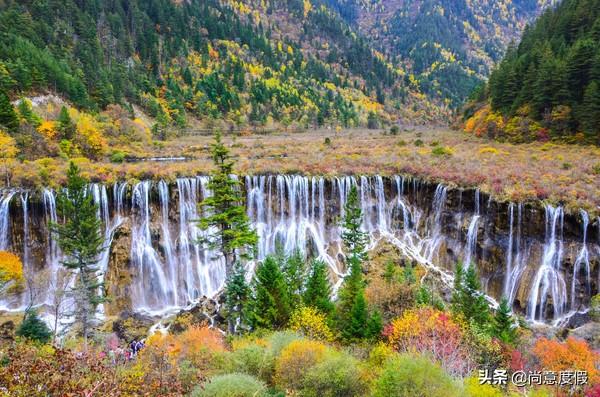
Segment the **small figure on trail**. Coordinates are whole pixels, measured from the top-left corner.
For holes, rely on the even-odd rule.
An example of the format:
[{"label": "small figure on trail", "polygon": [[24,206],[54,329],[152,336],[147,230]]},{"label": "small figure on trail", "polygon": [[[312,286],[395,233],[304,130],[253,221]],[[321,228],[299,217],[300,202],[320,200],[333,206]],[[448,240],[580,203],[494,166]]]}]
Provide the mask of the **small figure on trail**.
[{"label": "small figure on trail", "polygon": [[137,348],[138,344],[137,340],[134,339],[130,344],[131,353],[133,358],[135,356],[137,352]]},{"label": "small figure on trail", "polygon": [[144,340],[143,340],[136,342],[136,353],[138,353],[145,347],[145,343]]}]

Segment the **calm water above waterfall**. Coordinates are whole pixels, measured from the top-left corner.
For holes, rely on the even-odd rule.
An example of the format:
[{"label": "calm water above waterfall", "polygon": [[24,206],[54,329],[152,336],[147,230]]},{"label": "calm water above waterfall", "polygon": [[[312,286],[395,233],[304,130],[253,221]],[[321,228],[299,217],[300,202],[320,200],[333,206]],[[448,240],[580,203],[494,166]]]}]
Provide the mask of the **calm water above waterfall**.
[{"label": "calm water above waterfall", "polygon": [[[372,238],[372,248],[383,239],[394,245],[409,258],[436,273],[447,283],[451,283],[454,264],[459,261],[476,263],[487,295],[496,300],[505,295],[516,309],[533,322],[561,324],[577,313],[585,314],[590,297],[598,293],[600,250],[597,227],[583,210],[578,217],[567,217],[562,208],[547,206],[541,211],[518,203],[503,205],[485,199],[476,191],[452,190],[442,185],[432,186],[415,179],[372,177],[350,177],[332,178],[283,176],[246,176],[243,186],[247,199],[247,211],[259,236],[258,260],[273,252],[279,243],[288,254],[299,248],[305,255],[321,258],[329,265],[332,282],[337,289],[345,274],[338,224],[350,186],[358,185],[364,215],[363,228]],[[99,206],[98,216],[103,223],[108,248],[98,260],[108,286],[115,282],[115,274],[128,273],[127,284],[120,289],[119,299],[127,309],[156,315],[188,306],[204,296],[212,296],[223,287],[226,270],[219,254],[196,243],[206,232],[197,229],[193,221],[203,216],[197,204],[210,193],[207,188],[208,177],[201,176],[194,178],[182,178],[173,183],[144,181],[133,185],[120,183],[113,186],[91,185],[90,192]],[[3,191],[0,200],[0,249],[18,252],[22,258],[26,273],[48,269],[51,278],[61,269],[61,253],[47,226],[48,221],[56,221],[55,193],[49,189],[39,192]],[[0,302],[4,310],[21,310],[27,303],[27,293]],[[125,259],[118,255],[119,247],[126,247],[128,254]],[[100,312],[115,310],[109,302]],[[37,304],[43,305],[49,297],[39,297]]]}]

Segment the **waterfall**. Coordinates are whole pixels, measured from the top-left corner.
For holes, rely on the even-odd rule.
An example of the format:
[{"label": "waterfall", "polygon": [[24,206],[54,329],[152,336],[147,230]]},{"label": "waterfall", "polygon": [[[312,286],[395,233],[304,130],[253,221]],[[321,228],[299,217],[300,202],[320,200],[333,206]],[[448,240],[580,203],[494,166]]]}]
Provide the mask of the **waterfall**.
[{"label": "waterfall", "polygon": [[[325,222],[326,213],[325,204],[325,190],[323,178],[311,178],[300,176],[255,176],[246,178],[247,206],[247,213],[259,237],[258,259],[264,259],[267,255],[275,252],[278,246],[282,248],[285,254],[290,255],[297,249],[305,256],[311,254],[318,259],[323,260],[337,277],[342,277],[343,273],[338,268],[336,258],[329,252],[331,240],[326,235],[338,236],[337,225],[327,230]],[[347,196],[347,183],[341,181],[338,186],[342,200]],[[277,198],[276,203],[271,202],[272,196]],[[271,192],[274,185],[276,192]]]},{"label": "waterfall", "polygon": [[481,215],[474,215],[470,223],[468,230],[467,237],[467,241],[465,250],[464,261],[464,266],[469,266],[474,265],[472,262],[476,247],[477,242],[478,228],[478,223]]},{"label": "waterfall", "polygon": [[[519,202],[517,209],[517,233],[516,238],[510,242],[515,246],[507,255],[507,264],[510,263],[510,272],[507,272],[508,279],[508,283],[505,287],[505,295],[510,305],[513,305],[522,276],[527,267],[528,251],[527,247],[522,247],[522,238],[521,240],[522,227],[523,205]],[[512,251],[517,253],[513,256]]]},{"label": "waterfall", "polygon": [[0,202],[0,251],[7,251],[10,247],[9,223],[10,211],[10,203],[15,193],[14,191],[9,191],[4,193]]},{"label": "waterfall", "polygon": [[511,281],[513,270],[513,247],[514,239],[513,241],[514,221],[514,203],[510,203],[508,208],[509,216],[509,233],[508,244],[506,254],[506,267],[504,281],[503,296],[510,300],[511,288]]},{"label": "waterfall", "polygon": [[546,307],[548,302],[548,294],[552,300],[552,305],[554,314],[553,318],[557,321],[564,313],[567,297],[566,283],[560,271],[561,261],[563,253],[563,243],[562,239],[564,215],[562,207],[555,208],[547,204],[546,209],[546,241],[543,248],[542,264],[538,270],[533,283],[528,304],[527,317],[532,321],[543,321],[545,318]]},{"label": "waterfall", "polygon": [[[103,227],[104,245],[97,262],[98,276],[98,282],[103,285],[105,278],[105,274],[108,268],[110,253],[110,249],[115,231],[121,226],[123,219],[121,214],[123,206],[124,193],[127,186],[126,182],[113,185],[113,192],[116,209],[113,219],[111,219],[109,207],[109,200],[106,185],[90,184],[90,189],[94,202],[97,207],[98,218],[102,221]],[[101,319],[104,315],[104,306],[101,302],[98,306],[96,315]],[[100,295],[103,292],[99,291]]]},{"label": "waterfall", "polygon": [[170,283],[170,290],[173,295],[174,305],[178,307],[179,301],[177,291],[177,274],[176,261],[174,257],[172,240],[169,228],[170,221],[169,216],[169,203],[170,199],[169,192],[169,187],[165,181],[161,180],[158,184],[159,199],[161,211],[162,246],[164,249],[166,259],[168,276]]},{"label": "waterfall", "polygon": [[436,253],[442,238],[442,217],[445,206],[447,195],[447,187],[441,184],[439,184],[436,189],[432,205],[432,210],[433,216],[431,219],[431,224],[428,231],[428,238],[424,244],[425,250],[424,255],[427,260],[431,261]]},{"label": "waterfall", "polygon": [[[29,197],[29,192],[23,192],[20,196],[23,212],[23,245],[22,258],[23,270],[24,274],[28,274],[34,271],[31,264],[30,253],[30,245],[31,239],[30,235],[29,214],[29,207],[28,203]],[[28,302],[25,301],[25,294],[23,294],[23,298],[21,302],[22,306],[26,306]]]},{"label": "waterfall", "polygon": [[150,227],[151,220],[150,215],[150,181],[140,182],[134,186],[132,196],[132,211],[137,209],[138,213],[132,227],[132,240],[131,253],[133,266],[137,272],[136,279],[132,286],[132,301],[136,309],[151,312],[160,307],[170,307],[173,303],[173,297],[169,295],[168,285],[162,262],[158,253],[153,246],[152,237]]},{"label": "waterfall", "polygon": [[589,254],[587,243],[587,231],[589,224],[589,217],[587,212],[583,210],[580,211],[583,225],[582,224],[583,239],[581,248],[574,265],[573,270],[573,274],[571,286],[571,311],[578,311],[576,296],[576,287],[578,283],[578,277],[581,266],[584,266],[586,273],[586,291],[589,297],[591,294],[591,274]]},{"label": "waterfall", "polygon": [[[256,175],[243,178],[247,214],[258,235],[257,260],[262,260],[280,246],[287,255],[299,250],[304,257],[319,258],[327,264],[335,293],[346,274],[340,224],[350,188],[356,185],[363,214],[362,229],[370,236],[369,249],[381,241],[394,245],[401,254],[439,276],[444,283],[452,285],[455,258],[460,257],[468,264],[480,254],[477,245],[479,225],[493,225],[494,219],[484,210],[479,191],[475,191],[475,203],[464,242],[462,223],[468,213],[456,208],[457,195],[450,201],[447,187],[439,184],[432,193],[420,180],[396,176],[389,178],[378,176],[343,176],[331,178],[290,175]],[[198,204],[211,195],[208,176],[178,178],[175,183],[142,181],[132,186],[119,182],[111,187],[93,183],[87,190],[98,206],[98,213],[107,247],[111,245],[120,226],[127,225],[119,238],[131,239],[129,267],[131,282],[128,289],[134,311],[160,315],[188,307],[205,297],[214,297],[225,284],[225,268],[222,254],[211,245],[203,243],[216,229],[200,230],[196,221],[209,214]],[[505,272],[498,288],[511,304],[526,304],[527,318],[534,322],[555,322],[564,319],[587,302],[579,293],[591,295],[596,286],[591,281],[591,265],[599,247],[595,242],[587,241],[588,215],[581,211],[584,235],[573,254],[572,278],[568,289],[561,263],[572,251],[563,249],[563,209],[545,206],[545,240],[541,242],[524,233],[526,220],[522,203],[508,205],[507,229],[496,236],[506,250],[504,254]],[[4,191],[0,200],[0,245],[20,253],[26,272],[41,269],[49,271],[52,285],[62,267],[62,256],[53,233],[43,225],[57,221],[55,192],[46,188],[39,194],[20,193],[23,216],[22,230],[9,230],[19,224],[20,216],[12,218],[9,209],[14,192]],[[44,221],[36,222],[30,205],[33,196],[42,198]],[[101,280],[109,269],[110,252],[107,248],[97,261]],[[2,301],[12,310],[23,305],[23,295]],[[542,258],[536,265],[528,261],[530,250],[542,251]],[[516,302],[518,291],[527,289],[527,302]],[[41,303],[51,304],[51,292],[44,292]],[[250,262],[247,268],[249,278],[253,273],[255,262]],[[445,206],[451,206],[458,212],[451,217]],[[102,318],[105,309],[100,306],[97,315]],[[487,244],[480,249],[485,253]],[[525,280],[531,285],[521,285]]]}]

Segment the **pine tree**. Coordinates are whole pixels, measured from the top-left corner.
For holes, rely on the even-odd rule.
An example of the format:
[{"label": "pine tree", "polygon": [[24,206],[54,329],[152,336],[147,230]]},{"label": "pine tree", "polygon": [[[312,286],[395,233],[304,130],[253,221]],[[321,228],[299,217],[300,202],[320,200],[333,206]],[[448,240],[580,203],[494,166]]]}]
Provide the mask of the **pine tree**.
[{"label": "pine tree", "polygon": [[367,233],[363,232],[361,228],[363,214],[359,201],[357,188],[353,185],[348,194],[347,201],[345,205],[345,215],[342,224],[342,239],[345,247],[349,254],[348,262],[362,264],[367,258],[366,248],[368,241]]},{"label": "pine tree", "polygon": [[333,312],[334,306],[331,300],[331,287],[328,278],[328,274],[326,264],[320,260],[313,260],[311,267],[310,274],[305,286],[305,290],[303,294],[303,301],[305,305],[315,307],[323,313],[327,315]]},{"label": "pine tree", "polygon": [[14,133],[18,131],[19,125],[19,120],[17,115],[12,105],[8,96],[4,91],[0,91],[0,126],[5,127],[8,131]]},{"label": "pine tree", "polygon": [[365,337],[370,339],[374,339],[378,338],[381,334],[383,329],[383,319],[380,311],[376,310],[370,316],[367,321],[366,329],[365,333]]},{"label": "pine tree", "polygon": [[490,319],[489,306],[484,296],[480,291],[481,285],[476,270],[473,266],[469,266],[466,270],[463,270],[461,265],[457,265],[455,276],[455,282],[454,291],[452,299],[452,306],[454,311],[463,315],[467,319],[482,329],[485,329],[489,324]]},{"label": "pine tree", "polygon": [[353,303],[348,314],[347,322],[341,331],[342,336],[345,340],[350,341],[361,339],[365,337],[368,318],[367,305],[364,293],[362,290],[355,294]]},{"label": "pine tree", "polygon": [[[198,226],[203,230],[217,229],[214,233],[208,236],[205,241],[210,247],[219,249],[224,256],[227,276],[231,274],[234,264],[240,259],[250,257],[257,243],[258,237],[255,231],[251,229],[250,222],[243,205],[244,200],[240,187],[240,182],[232,176],[234,163],[231,158],[229,151],[221,141],[221,135],[219,131],[215,135],[215,141],[211,146],[211,152],[215,168],[211,173],[211,178],[207,186],[213,194],[202,201],[201,207],[208,215],[198,221]],[[242,258],[237,257],[240,252]]]},{"label": "pine tree", "polygon": [[285,281],[288,288],[288,295],[290,299],[290,304],[294,307],[301,303],[303,283],[305,279],[305,262],[301,252],[299,250],[295,250],[293,254],[286,258],[285,256],[282,265],[283,272]]},{"label": "pine tree", "polygon": [[[364,282],[362,272],[362,264],[367,258],[366,246],[367,242],[367,234],[361,230],[362,218],[363,214],[359,204],[358,193],[356,186],[351,187],[345,207],[345,215],[342,224],[342,240],[347,252],[347,262],[351,272],[346,277],[340,290],[337,309],[337,323],[343,335],[349,339],[364,337],[364,329],[368,316],[366,304],[364,297]],[[358,332],[358,325],[361,321],[363,330]]]},{"label": "pine tree", "polygon": [[61,134],[61,139],[70,140],[74,138],[75,134],[76,128],[69,114],[68,109],[64,106],[62,106],[59,115],[57,119],[58,124],[58,128]]},{"label": "pine tree", "polygon": [[80,175],[80,169],[71,161],[67,175],[67,185],[66,190],[61,191],[57,198],[57,208],[59,216],[65,219],[64,224],[52,224],[52,229],[56,233],[59,246],[65,256],[62,265],[73,272],[76,277],[76,282],[71,292],[76,303],[75,317],[82,327],[82,332],[86,346],[88,338],[94,324],[94,316],[98,305],[105,301],[102,285],[99,281],[99,270],[97,264],[98,259],[104,248],[104,238],[101,232],[101,222],[97,215],[98,207],[93,200],[92,195],[86,193],[88,181]]},{"label": "pine tree", "polygon": [[511,310],[507,299],[503,297],[493,319],[492,330],[494,336],[506,344],[514,344],[517,338],[516,329],[511,314]]},{"label": "pine tree", "polygon": [[463,298],[465,293],[464,282],[464,268],[461,262],[456,264],[454,275],[454,283],[451,300],[452,310],[456,313],[462,312],[462,308]]},{"label": "pine tree", "polygon": [[583,100],[581,116],[582,125],[585,132],[591,135],[595,135],[598,141],[600,141],[600,87],[598,82],[594,81],[589,84],[590,85],[586,88]]},{"label": "pine tree", "polygon": [[253,294],[250,305],[249,320],[254,329],[264,328],[267,329],[278,329],[284,326],[290,317],[291,309],[287,286],[282,272],[275,258],[269,256],[261,263],[257,267],[253,283]]},{"label": "pine tree", "polygon": [[238,326],[246,323],[246,318],[245,318],[248,300],[250,297],[251,291],[249,286],[246,281],[246,271],[243,265],[239,262],[237,262],[231,275],[226,283],[225,290],[225,304],[227,311],[228,328],[234,333],[238,331]]},{"label": "pine tree", "polygon": [[40,117],[35,114],[32,109],[31,102],[25,98],[22,98],[19,103],[18,108],[18,112],[21,118],[25,120],[29,124],[38,127],[41,122]]},{"label": "pine tree", "polygon": [[34,310],[29,310],[31,311],[26,312],[23,320],[16,332],[16,335],[23,337],[36,342],[45,343],[49,342],[52,336],[52,333],[46,324],[39,318],[37,314]]}]

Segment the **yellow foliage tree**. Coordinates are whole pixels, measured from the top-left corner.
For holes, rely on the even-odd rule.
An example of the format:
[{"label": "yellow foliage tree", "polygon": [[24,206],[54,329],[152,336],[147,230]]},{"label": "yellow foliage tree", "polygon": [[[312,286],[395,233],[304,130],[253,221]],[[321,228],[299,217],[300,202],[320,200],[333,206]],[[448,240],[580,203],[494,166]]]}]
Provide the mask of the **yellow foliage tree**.
[{"label": "yellow foliage tree", "polygon": [[5,181],[8,186],[10,183],[8,168],[8,162],[12,159],[17,155],[18,151],[15,140],[11,136],[4,132],[5,131],[0,130],[0,160],[2,161],[5,173],[6,180]]},{"label": "yellow foliage tree", "polygon": [[290,343],[282,352],[276,362],[275,371],[275,383],[279,386],[285,389],[297,389],[301,386],[303,377],[308,371],[312,367],[323,360],[326,352],[326,347],[322,342],[307,340],[297,340]]},{"label": "yellow foliage tree", "polygon": [[0,251],[0,293],[5,292],[9,288],[18,287],[22,285],[23,279],[23,268],[19,257],[12,253],[4,251]]},{"label": "yellow foliage tree", "polygon": [[37,131],[42,135],[48,140],[53,140],[58,134],[57,125],[56,127],[56,122],[55,122],[51,120],[45,120],[38,126]]},{"label": "yellow foliage tree", "polygon": [[303,14],[305,19],[312,10],[313,8],[312,2],[311,4],[310,0],[303,0]]},{"label": "yellow foliage tree", "polygon": [[326,316],[313,307],[301,307],[292,314],[289,325],[290,329],[310,338],[327,341],[333,341],[333,334],[326,323]]},{"label": "yellow foliage tree", "polygon": [[105,138],[101,130],[101,126],[96,122],[92,116],[86,113],[77,113],[72,116],[76,121],[77,133],[77,141],[83,153],[92,158],[97,158],[106,151],[107,143]]}]

